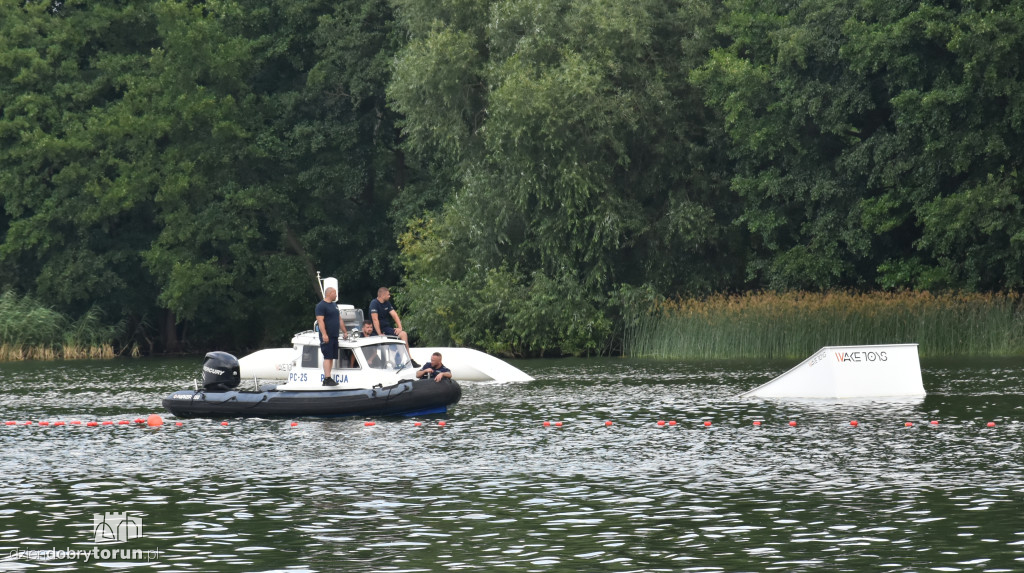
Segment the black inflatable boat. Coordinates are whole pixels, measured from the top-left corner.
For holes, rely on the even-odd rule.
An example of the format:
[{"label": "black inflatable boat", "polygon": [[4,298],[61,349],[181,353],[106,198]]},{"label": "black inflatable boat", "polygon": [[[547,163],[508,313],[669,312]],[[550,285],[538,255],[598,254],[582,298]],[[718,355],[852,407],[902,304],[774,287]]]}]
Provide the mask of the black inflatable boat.
[{"label": "black inflatable boat", "polygon": [[300,390],[280,389],[282,385],[260,385],[256,380],[251,390],[239,389],[240,380],[237,358],[222,351],[207,353],[203,368],[203,388],[176,390],[163,399],[163,407],[177,417],[270,417],[329,416],[412,416],[444,413],[461,398],[461,388],[455,380],[447,379],[437,382],[432,379],[403,379],[388,383],[378,383],[368,387],[346,388],[344,383],[338,386],[318,386]]}]

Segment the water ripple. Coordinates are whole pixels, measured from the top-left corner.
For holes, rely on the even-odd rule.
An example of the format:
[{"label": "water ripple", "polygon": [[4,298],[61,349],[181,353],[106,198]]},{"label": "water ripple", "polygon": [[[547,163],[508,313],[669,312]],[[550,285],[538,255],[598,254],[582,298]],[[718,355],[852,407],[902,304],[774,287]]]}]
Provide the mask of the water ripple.
[{"label": "water ripple", "polygon": [[[93,550],[93,514],[129,511],[145,519],[144,535],[123,545],[159,552],[155,567],[179,571],[424,571],[447,570],[608,571],[1015,570],[1024,559],[1024,534],[1018,517],[1024,504],[1022,361],[943,362],[924,369],[929,397],[906,401],[751,401],[735,396],[786,369],[787,365],[750,362],[686,363],[597,360],[536,361],[519,364],[538,378],[529,384],[465,384],[464,398],[440,428],[433,417],[417,428],[407,420],[382,420],[368,428],[358,419],[253,420],[220,423],[198,419],[157,428],[115,424],[154,412],[163,394],[195,380],[196,360],[2,365],[3,417],[10,420],[115,421],[114,426],[0,426],[0,499],[0,570],[68,571],[83,562],[27,555],[52,548]],[[110,560],[104,568],[140,564]]]}]

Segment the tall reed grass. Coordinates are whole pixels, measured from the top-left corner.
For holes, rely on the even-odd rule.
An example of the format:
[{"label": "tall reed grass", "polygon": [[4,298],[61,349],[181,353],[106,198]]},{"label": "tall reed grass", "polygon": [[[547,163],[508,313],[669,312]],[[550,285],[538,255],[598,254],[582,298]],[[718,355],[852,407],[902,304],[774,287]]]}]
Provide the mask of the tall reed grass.
[{"label": "tall reed grass", "polygon": [[104,325],[99,309],[92,308],[77,320],[73,320],[27,296],[20,297],[12,291],[6,291],[0,297],[0,361],[73,359],[90,358],[111,358],[115,356],[113,342],[121,332],[121,325]]},{"label": "tall reed grass", "polygon": [[626,329],[624,347],[628,356],[687,359],[714,358],[804,358],[823,346],[875,344],[918,343],[921,356],[999,356],[1024,354],[1024,311],[1018,294],[933,294],[928,292],[872,293],[833,292],[820,294],[802,292],[780,293],[757,292],[734,296],[717,295],[706,298],[673,299],[662,302],[649,313],[638,316]]}]

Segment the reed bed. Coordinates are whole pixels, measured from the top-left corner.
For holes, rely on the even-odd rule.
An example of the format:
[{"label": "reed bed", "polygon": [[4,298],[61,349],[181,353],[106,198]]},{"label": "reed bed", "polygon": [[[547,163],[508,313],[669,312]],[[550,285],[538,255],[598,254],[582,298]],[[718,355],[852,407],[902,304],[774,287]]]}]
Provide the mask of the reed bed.
[{"label": "reed bed", "polygon": [[27,296],[21,297],[10,290],[0,295],[0,361],[76,359],[94,359],[111,358],[115,356],[113,342],[121,331],[121,325],[104,325],[99,309],[91,309],[78,319],[73,320]]},{"label": "reed bed", "polygon": [[841,345],[918,343],[921,356],[1003,356],[1024,354],[1024,317],[1020,296],[1016,294],[932,293],[927,292],[871,293],[830,292],[826,293],[791,292],[785,293],[758,292],[732,296],[718,295],[705,298],[671,299],[661,302],[648,314],[640,316],[626,329],[624,347],[627,355],[639,357],[690,359],[743,358],[803,358],[824,346]]}]

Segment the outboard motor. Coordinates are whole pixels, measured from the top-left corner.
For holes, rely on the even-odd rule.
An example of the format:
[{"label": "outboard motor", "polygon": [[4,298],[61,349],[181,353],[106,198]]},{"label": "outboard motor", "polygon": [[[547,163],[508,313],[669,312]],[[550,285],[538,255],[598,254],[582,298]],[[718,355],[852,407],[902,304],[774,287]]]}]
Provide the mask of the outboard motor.
[{"label": "outboard motor", "polygon": [[225,391],[238,387],[240,383],[240,366],[237,358],[229,353],[218,351],[206,353],[202,370],[203,384],[205,389],[209,391]]}]

